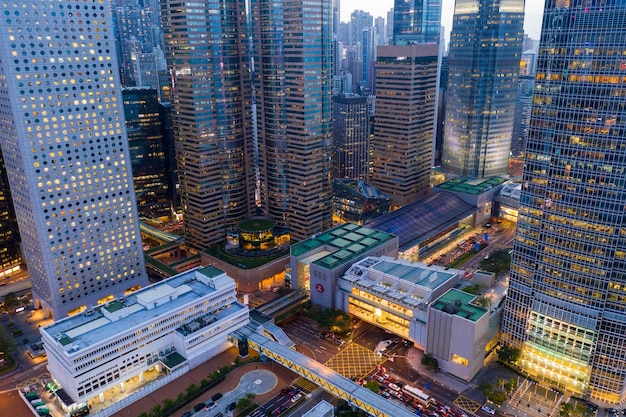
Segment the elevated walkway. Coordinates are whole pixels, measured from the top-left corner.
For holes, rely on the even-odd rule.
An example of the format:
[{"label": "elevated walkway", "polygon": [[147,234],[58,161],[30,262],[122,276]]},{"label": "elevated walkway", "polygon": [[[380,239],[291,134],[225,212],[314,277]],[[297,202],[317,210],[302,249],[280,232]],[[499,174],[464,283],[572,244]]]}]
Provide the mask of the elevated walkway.
[{"label": "elevated walkway", "polygon": [[373,416],[380,417],[414,417],[415,413],[399,404],[392,402],[365,388],[318,362],[278,342],[259,333],[254,329],[248,326],[236,331],[236,338],[240,340],[246,340],[249,347],[255,350],[260,354],[288,368],[314,383],[333,395],[343,399]]}]

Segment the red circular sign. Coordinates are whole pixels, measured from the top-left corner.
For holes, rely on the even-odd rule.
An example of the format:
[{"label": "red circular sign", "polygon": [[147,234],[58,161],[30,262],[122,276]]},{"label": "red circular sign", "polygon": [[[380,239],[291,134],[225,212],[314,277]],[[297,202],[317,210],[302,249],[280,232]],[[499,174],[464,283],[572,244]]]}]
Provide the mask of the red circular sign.
[{"label": "red circular sign", "polygon": [[324,286],[322,284],[318,283],[315,287],[316,289],[319,293],[323,293],[324,291]]}]

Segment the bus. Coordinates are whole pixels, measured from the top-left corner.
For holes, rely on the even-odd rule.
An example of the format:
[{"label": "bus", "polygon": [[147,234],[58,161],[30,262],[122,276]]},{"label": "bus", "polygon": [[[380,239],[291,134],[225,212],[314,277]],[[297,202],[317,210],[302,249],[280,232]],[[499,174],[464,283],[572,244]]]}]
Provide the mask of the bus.
[{"label": "bus", "polygon": [[432,400],[426,393],[421,390],[417,388],[406,385],[402,389],[404,396],[426,407],[427,407],[431,404]]}]

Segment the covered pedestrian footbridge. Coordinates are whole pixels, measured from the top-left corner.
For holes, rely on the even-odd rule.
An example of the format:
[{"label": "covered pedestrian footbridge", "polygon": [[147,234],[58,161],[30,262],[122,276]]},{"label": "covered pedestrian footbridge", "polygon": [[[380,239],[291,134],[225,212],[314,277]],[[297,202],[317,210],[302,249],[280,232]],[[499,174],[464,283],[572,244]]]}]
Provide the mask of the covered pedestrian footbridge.
[{"label": "covered pedestrian footbridge", "polygon": [[382,397],[368,389],[363,387],[320,363],[292,349],[265,336],[248,326],[238,330],[236,337],[241,341],[247,341],[247,346],[257,351],[261,355],[270,359],[288,368],[314,383],[333,395],[343,399],[373,416],[380,417],[414,417],[415,413],[399,404]]}]

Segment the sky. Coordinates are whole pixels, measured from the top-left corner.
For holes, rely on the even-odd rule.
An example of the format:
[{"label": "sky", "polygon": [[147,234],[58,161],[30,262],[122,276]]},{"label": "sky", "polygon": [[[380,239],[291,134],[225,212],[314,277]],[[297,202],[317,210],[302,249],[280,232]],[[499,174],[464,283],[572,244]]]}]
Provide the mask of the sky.
[{"label": "sky", "polygon": [[[387,19],[387,12],[394,6],[394,0],[371,0],[367,1],[359,0],[340,0],[340,19],[344,22],[349,21],[351,13],[355,10],[363,10],[370,13],[375,18],[381,16]],[[526,11],[524,27],[525,32],[532,38],[538,40],[540,36],[542,17],[544,5],[544,0],[526,0]],[[445,28],[447,34],[452,28],[452,19],[455,0],[442,0],[443,5],[442,14],[442,24]],[[449,35],[446,35],[446,39],[449,40]]]}]

